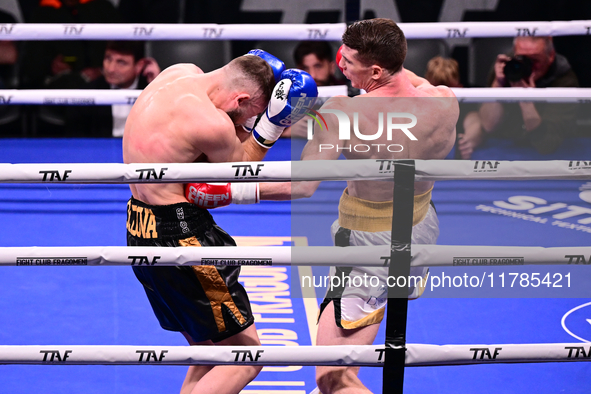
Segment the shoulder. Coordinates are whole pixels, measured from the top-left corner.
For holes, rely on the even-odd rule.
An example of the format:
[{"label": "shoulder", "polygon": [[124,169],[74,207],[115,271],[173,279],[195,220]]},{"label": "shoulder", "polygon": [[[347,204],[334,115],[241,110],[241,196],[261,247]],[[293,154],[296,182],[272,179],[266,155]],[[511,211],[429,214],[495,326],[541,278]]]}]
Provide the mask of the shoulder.
[{"label": "shoulder", "polygon": [[352,105],[353,98],[346,96],[342,95],[338,95],[329,98],[323,103],[319,110],[332,110],[330,109],[344,110],[348,109],[348,107]]},{"label": "shoulder", "polygon": [[205,73],[199,67],[193,64],[189,63],[180,63],[172,65],[171,66],[162,71],[162,73],[167,72],[167,73],[171,73],[175,72],[182,73],[188,75],[192,74],[196,75],[200,75]]},{"label": "shoulder", "polygon": [[181,126],[194,130],[198,130],[200,134],[206,136],[214,138],[226,139],[233,129],[234,131],[234,126],[229,116],[224,112],[215,107],[206,95],[198,94],[183,94],[174,100],[172,109],[176,114],[180,122],[185,123]]},{"label": "shoulder", "polygon": [[416,87],[419,91],[426,93],[428,96],[435,97],[449,97],[454,98],[456,97],[451,88],[443,85],[434,86],[427,82],[423,84]]}]

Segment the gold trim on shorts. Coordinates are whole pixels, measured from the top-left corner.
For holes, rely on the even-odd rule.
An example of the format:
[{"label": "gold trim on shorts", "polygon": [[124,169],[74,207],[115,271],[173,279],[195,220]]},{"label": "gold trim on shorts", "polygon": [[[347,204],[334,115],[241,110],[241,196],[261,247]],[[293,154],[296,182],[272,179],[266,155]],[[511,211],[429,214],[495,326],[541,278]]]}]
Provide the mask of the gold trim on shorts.
[{"label": "gold trim on shorts", "polygon": [[[339,225],[347,229],[370,232],[391,231],[392,226],[393,201],[379,202],[375,202],[354,197],[348,194],[348,188],[346,188],[341,197],[339,204]],[[428,212],[431,199],[432,188],[423,194],[414,196],[413,219],[413,227],[421,222],[426,216]]]},{"label": "gold trim on shorts", "polygon": [[353,329],[367,326],[380,323],[384,317],[384,312],[385,308],[381,307],[368,315],[358,320],[352,322],[341,319],[341,324],[342,328],[347,329]]},{"label": "gold trim on shorts", "polygon": [[[210,303],[219,332],[225,331],[226,329],[222,311],[222,305],[227,306],[241,324],[245,324],[246,320],[241,313],[234,302],[230,293],[223,279],[220,275],[215,266],[191,266],[203,288]],[[185,247],[201,247],[201,245],[195,236],[178,241],[180,246]]]}]

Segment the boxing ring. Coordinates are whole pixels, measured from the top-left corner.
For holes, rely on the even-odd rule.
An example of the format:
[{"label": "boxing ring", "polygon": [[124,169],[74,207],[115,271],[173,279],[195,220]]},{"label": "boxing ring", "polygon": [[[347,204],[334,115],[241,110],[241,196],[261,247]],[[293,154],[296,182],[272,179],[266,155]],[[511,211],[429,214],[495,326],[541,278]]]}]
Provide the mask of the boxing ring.
[{"label": "boxing ring", "polygon": [[[338,363],[381,366],[382,331],[375,346],[345,348],[338,354],[313,347],[309,300],[297,295],[293,276],[296,272],[282,266],[298,265],[291,250],[299,246],[290,220],[305,221],[308,214],[317,217],[317,235],[304,240],[312,248],[329,244],[328,229],[336,214],[336,206],[344,181],[358,167],[344,161],[335,182],[326,182],[308,202],[264,202],[257,206],[226,208],[213,212],[217,222],[232,235],[238,235],[239,251],[255,251],[251,261],[262,255],[268,260],[246,269],[245,281],[257,276],[257,269],[276,268],[275,274],[290,277],[292,301],[270,306],[258,301],[257,326],[263,345],[282,345],[286,348],[252,348],[248,356],[236,349],[224,349],[203,359],[199,351],[185,346],[179,334],[161,331],[128,267],[85,268],[73,265],[86,259],[86,265],[132,265],[124,246],[117,253],[100,245],[121,245],[125,237],[125,203],[129,195],[126,184],[138,181],[138,168],[121,164],[89,165],[69,163],[121,163],[120,141],[114,140],[9,140],[1,149],[6,163],[55,163],[0,165],[1,215],[5,224],[1,234],[2,296],[0,364],[49,364],[53,366],[3,365],[0,374],[13,394],[43,387],[45,392],[81,391],[90,392],[162,392],[179,386],[186,368],[129,366],[133,364],[250,363],[269,355],[268,366],[243,393],[307,393],[314,387],[312,365]],[[590,296],[582,291],[576,300],[571,293],[552,288],[547,294],[524,297],[522,293],[508,291],[499,299],[484,294],[468,298],[461,293],[429,294],[409,304],[407,365],[443,365],[437,367],[411,368],[406,371],[405,390],[412,393],[430,387],[439,392],[485,391],[503,381],[509,390],[586,392],[585,384],[591,370],[588,363],[520,364],[526,362],[591,360],[588,305]],[[459,180],[470,176],[476,168],[491,169],[496,165],[488,157],[468,162],[433,163],[419,174],[451,167],[444,181],[438,182],[433,194],[441,222],[440,248],[424,259],[423,264],[433,266],[433,254],[442,261],[431,273],[474,272],[477,276],[498,278],[504,266],[463,267],[454,257],[486,258],[521,257],[541,271],[571,275],[574,284],[589,283],[589,216],[568,216],[564,208],[543,211],[553,203],[579,207],[580,215],[587,215],[584,197],[591,171],[583,155],[562,162],[522,163],[497,162],[508,171],[482,173],[470,181]],[[268,153],[260,180],[309,179],[310,173],[294,171],[293,163],[280,163],[294,150],[289,141],[281,141]],[[193,165],[181,165],[165,172],[177,180],[209,180],[234,179],[226,164],[216,177],[210,169],[200,174]],[[76,93],[8,91],[14,104],[37,104],[54,94],[64,104],[76,104]],[[547,201],[520,211],[506,207],[518,205],[513,197],[524,194]],[[361,380],[378,393],[381,386],[374,367],[361,371]],[[588,93],[581,88],[575,92],[564,91],[565,100],[579,101]],[[157,258],[156,262],[183,260],[193,265],[201,256]],[[227,251],[211,250],[207,259],[228,259]],[[442,251],[461,244],[481,245],[479,254],[469,246],[454,247],[446,257]],[[312,257],[325,255],[310,249],[312,254],[298,263],[311,265]],[[65,265],[59,268],[34,266],[40,257],[51,265]],[[110,91],[105,104],[129,99],[129,94],[114,99]],[[123,367],[82,366],[88,364],[127,364]],[[525,266],[517,262],[511,271],[523,273]],[[562,256],[579,256],[563,258],[560,268],[551,265]],[[383,251],[378,252],[375,264],[383,264]],[[314,262],[320,270],[331,261]],[[444,366],[473,363],[487,366]],[[81,97],[98,97],[92,90]],[[154,254],[141,254],[154,263]],[[278,170],[266,179],[268,168]],[[57,244],[80,249],[54,248]],[[509,251],[495,245],[512,245]],[[413,345],[417,343],[436,343],[442,345]],[[553,214],[566,216],[552,221]],[[418,260],[418,247],[411,254]]]}]

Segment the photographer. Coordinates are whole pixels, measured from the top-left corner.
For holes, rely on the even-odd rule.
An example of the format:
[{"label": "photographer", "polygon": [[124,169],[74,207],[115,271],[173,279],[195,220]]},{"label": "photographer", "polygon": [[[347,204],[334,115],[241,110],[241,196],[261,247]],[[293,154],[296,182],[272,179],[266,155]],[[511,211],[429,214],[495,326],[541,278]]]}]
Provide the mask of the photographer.
[{"label": "photographer", "polygon": [[[517,145],[534,147],[540,154],[548,154],[555,151],[574,128],[574,120],[577,109],[577,104],[570,104],[520,101],[519,103],[485,103],[480,107],[479,114],[482,128],[468,137],[475,147],[480,144],[486,134],[500,138],[508,138],[514,140]],[[552,37],[518,37],[513,41],[513,55],[498,54],[490,79],[489,87],[517,87],[528,88],[563,87],[578,87],[578,80],[565,57],[555,52]]]}]

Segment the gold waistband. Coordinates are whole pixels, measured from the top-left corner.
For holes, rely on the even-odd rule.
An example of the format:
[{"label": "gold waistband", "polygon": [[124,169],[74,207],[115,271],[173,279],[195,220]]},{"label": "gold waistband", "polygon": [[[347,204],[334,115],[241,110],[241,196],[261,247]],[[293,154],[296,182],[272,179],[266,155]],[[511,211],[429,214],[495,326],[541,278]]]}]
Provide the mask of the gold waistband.
[{"label": "gold waistband", "polygon": [[[386,231],[391,231],[392,225],[392,215],[393,201],[379,202],[375,202],[362,199],[348,195],[348,189],[345,189],[341,197],[339,204],[339,225],[347,229],[371,232]],[[432,187],[430,190],[420,195],[414,195],[413,220],[413,226],[419,223],[426,217],[431,199]]]}]

